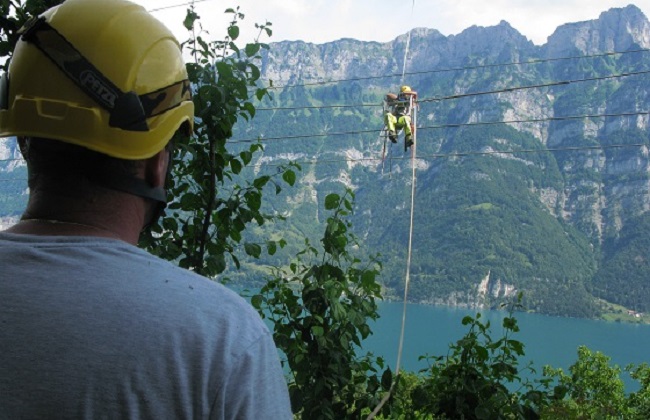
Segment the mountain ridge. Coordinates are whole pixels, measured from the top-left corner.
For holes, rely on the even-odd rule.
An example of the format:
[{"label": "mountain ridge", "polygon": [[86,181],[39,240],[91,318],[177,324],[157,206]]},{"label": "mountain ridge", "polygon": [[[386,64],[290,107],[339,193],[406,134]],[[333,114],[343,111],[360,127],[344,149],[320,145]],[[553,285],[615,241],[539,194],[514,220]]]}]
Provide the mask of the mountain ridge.
[{"label": "mountain ridge", "polygon": [[[386,93],[400,86],[407,39],[409,43],[405,81],[419,92],[416,186],[411,301],[477,307],[495,307],[522,291],[527,309],[549,314],[594,317],[606,310],[598,303],[603,299],[639,311],[650,312],[650,295],[645,257],[650,246],[637,235],[650,232],[650,224],[643,222],[650,211],[650,151],[648,143],[650,99],[643,74],[650,70],[645,49],[650,48],[650,25],[640,9],[633,5],[604,11],[598,19],[560,25],[543,46],[534,44],[505,21],[491,27],[471,27],[455,35],[445,36],[435,29],[417,28],[386,43],[346,39],[320,44],[295,41],[272,42],[259,63],[263,79],[273,81],[273,99],[263,103],[254,120],[237,124],[233,141],[262,137],[265,149],[253,171],[273,171],[277,163],[292,160],[303,163],[303,174],[296,188],[279,197],[265,197],[269,210],[289,216],[286,223],[267,227],[263,234],[279,235],[296,243],[274,258],[263,258],[262,264],[281,263],[308,238],[317,241],[320,224],[324,219],[323,197],[346,187],[354,189],[358,202],[352,224],[367,253],[381,252],[385,269],[382,277],[388,296],[402,296],[410,204],[411,159],[397,146],[384,145],[381,100]],[[237,280],[255,283],[258,270],[230,274]],[[4,194],[0,184],[0,205],[25,187]],[[621,277],[633,279],[623,287]],[[249,261],[249,268],[261,262]]]},{"label": "mountain ridge", "polygon": [[[602,252],[603,244],[619,241],[623,225],[649,210],[648,147],[624,148],[623,144],[647,144],[649,99],[641,77],[648,67],[644,59],[650,33],[647,19],[635,5],[604,11],[597,20],[561,25],[542,46],[535,45],[504,21],[492,27],[470,27],[456,35],[444,36],[434,29],[412,29],[405,82],[418,90],[421,100],[419,118],[415,248],[412,299],[423,302],[473,306],[494,306],[511,294],[523,290],[528,309],[546,313],[590,317],[603,310],[596,304],[604,289],[593,282],[614,282],[602,278],[600,262],[612,260],[612,245]],[[289,132],[294,136],[316,132],[340,132],[376,129],[375,135],[361,133],[298,141],[289,146],[267,141],[265,163],[278,151],[298,153],[300,160],[328,161],[343,156],[377,159],[383,146],[378,134],[382,125],[380,110],[351,107],[340,111],[317,107],[332,104],[380,103],[384,93],[395,89],[399,82],[408,34],[384,44],[353,41],[294,51],[273,45],[262,61],[262,76],[283,86],[268,107],[291,105],[290,119],[281,119],[279,110],[270,118],[265,115],[246,129],[251,133],[273,130],[275,138]],[[369,247],[387,256],[385,284],[398,296],[403,292],[400,281],[407,227],[403,214],[408,208],[409,160],[392,161],[390,176],[382,175],[380,167],[348,160],[345,184],[338,168],[329,171],[319,164],[309,166],[310,182],[304,185],[308,201],[290,200],[293,214],[303,210],[318,218],[314,199],[341,184],[354,186],[361,210],[353,225]],[[608,294],[610,301],[650,311],[650,296],[644,295],[642,305]],[[521,121],[501,130],[490,124],[501,121]],[[526,225],[512,227],[531,214],[538,214]],[[286,57],[292,68],[284,67],[280,57]],[[495,230],[483,229],[479,224],[487,223]],[[584,119],[581,115],[604,115]],[[293,226],[302,233],[310,229]],[[300,106],[316,107],[306,112]],[[461,195],[453,204],[448,199]],[[525,250],[537,249],[537,256]],[[496,297],[484,291],[496,290]]]}]

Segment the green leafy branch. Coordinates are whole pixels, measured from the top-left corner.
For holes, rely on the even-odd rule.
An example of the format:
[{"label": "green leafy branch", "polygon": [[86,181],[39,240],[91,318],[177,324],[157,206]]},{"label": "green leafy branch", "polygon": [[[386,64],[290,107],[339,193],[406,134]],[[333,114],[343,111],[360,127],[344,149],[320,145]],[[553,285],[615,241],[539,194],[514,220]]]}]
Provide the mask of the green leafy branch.
[{"label": "green leafy branch", "polygon": [[383,368],[383,361],[370,355],[356,356],[362,341],[372,333],[368,322],[378,317],[376,299],[381,298],[381,287],[376,280],[382,265],[374,256],[365,264],[349,253],[348,248],[359,245],[350,230],[351,224],[346,218],[352,214],[354,194],[348,189],[344,195],[330,194],[325,199],[325,209],[333,213],[328,217],[320,248],[305,240],[305,247],[287,267],[275,267],[273,276],[251,300],[261,315],[272,320],[276,344],[285,355],[285,363],[292,375],[289,387],[294,412],[304,419],[358,417],[363,410],[378,402],[380,390],[390,388],[390,377],[378,378],[378,370]]},{"label": "green leafy branch", "polygon": [[[242,119],[249,120],[255,116],[254,100],[261,100],[270,93],[260,83],[260,71],[256,64],[261,59],[260,50],[269,46],[256,41],[241,49],[235,44],[239,34],[239,22],[244,16],[238,9],[229,9],[225,12],[233,15],[224,41],[208,41],[204,38],[205,32],[200,30],[200,17],[191,6],[183,23],[190,33],[190,39],[182,44],[194,59],[186,65],[192,86],[195,109],[194,135],[189,138],[178,136],[175,142],[174,168],[167,188],[170,198],[167,214],[152,231],[141,238],[141,244],[155,254],[170,260],[177,260],[179,265],[204,275],[212,277],[224,271],[228,267],[227,255],[239,269],[240,263],[236,253],[243,252],[258,258],[262,250],[259,244],[245,243],[241,248],[242,234],[250,223],[262,225],[279,217],[264,213],[262,209],[263,195],[270,190],[279,195],[283,185],[293,186],[296,179],[295,170],[300,170],[300,166],[294,163],[281,166],[275,175],[262,175],[247,181],[242,172],[264,148],[260,143],[253,144],[247,149],[232,154],[226,142],[232,135],[234,125]],[[284,241],[266,241],[267,251],[271,254],[285,245]],[[271,35],[268,23],[256,26],[263,33]]]}]

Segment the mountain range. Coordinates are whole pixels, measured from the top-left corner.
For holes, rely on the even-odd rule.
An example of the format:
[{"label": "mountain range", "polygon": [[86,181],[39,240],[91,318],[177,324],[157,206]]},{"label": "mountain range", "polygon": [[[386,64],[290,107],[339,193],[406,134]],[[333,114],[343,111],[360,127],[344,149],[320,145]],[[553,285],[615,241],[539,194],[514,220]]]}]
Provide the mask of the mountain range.
[{"label": "mountain range", "polygon": [[[320,45],[290,40],[271,44],[259,63],[263,79],[273,86],[272,97],[259,105],[255,119],[237,124],[232,143],[233,150],[259,138],[266,149],[254,161],[256,173],[276,170],[278,163],[297,161],[303,168],[296,187],[276,197],[265,197],[267,209],[287,216],[284,222],[251,231],[250,235],[282,235],[289,243],[285,255],[300,249],[305,237],[316,240],[326,214],[322,203],[326,194],[351,188],[357,197],[353,225],[363,253],[380,254],[384,265],[382,279],[388,297],[403,297],[411,214],[413,209],[409,301],[476,307],[495,307],[521,293],[526,310],[563,316],[596,317],[614,309],[637,312],[650,312],[650,187],[649,128],[650,22],[635,5],[605,10],[597,20],[563,24],[540,46],[534,44],[504,21],[493,27],[471,27],[456,35],[445,36],[434,29],[416,28],[386,44],[345,39]],[[383,97],[404,83],[418,92],[415,156],[386,140],[383,124]],[[24,168],[11,159],[18,155],[12,142],[0,146],[0,216],[16,217],[24,205]],[[282,263],[283,255],[247,264],[245,272],[232,275],[237,281],[260,282],[263,263]],[[411,208],[411,185],[415,181],[415,194]]]}]

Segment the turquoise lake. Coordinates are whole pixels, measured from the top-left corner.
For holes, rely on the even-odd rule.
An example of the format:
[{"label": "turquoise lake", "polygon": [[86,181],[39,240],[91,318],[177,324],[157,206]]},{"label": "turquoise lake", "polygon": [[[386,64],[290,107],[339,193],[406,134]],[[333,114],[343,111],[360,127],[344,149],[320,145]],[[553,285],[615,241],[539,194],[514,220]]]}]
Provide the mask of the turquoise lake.
[{"label": "turquoise lake", "polygon": [[[617,364],[622,368],[631,363],[650,362],[650,326],[580,319],[556,317],[525,313],[515,313],[521,331],[511,337],[524,343],[526,356],[521,359],[520,367],[531,361],[539,373],[545,364],[566,369],[577,360],[577,347],[584,344],[593,351],[600,351],[611,358],[610,364]],[[406,325],[401,370],[416,371],[427,366],[426,361],[419,361],[418,356],[428,354],[438,356],[447,354],[450,343],[457,341],[468,331],[468,327],[462,325],[461,320],[467,315],[475,316],[477,311],[473,310],[414,304],[407,304]],[[363,350],[383,357],[388,365],[394,368],[396,364],[403,310],[402,302],[381,302],[379,306],[380,319],[371,325],[374,334],[363,342]],[[503,332],[501,325],[506,311],[481,311],[483,321],[491,321],[492,338],[496,340]],[[622,376],[629,392],[637,388],[627,374],[623,372]]]}]

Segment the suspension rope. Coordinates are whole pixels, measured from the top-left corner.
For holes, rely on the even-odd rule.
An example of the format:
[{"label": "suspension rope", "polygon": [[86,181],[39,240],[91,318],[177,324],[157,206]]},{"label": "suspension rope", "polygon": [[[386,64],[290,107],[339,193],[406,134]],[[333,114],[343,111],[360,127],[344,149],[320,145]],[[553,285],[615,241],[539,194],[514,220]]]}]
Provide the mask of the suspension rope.
[{"label": "suspension rope", "polygon": [[[413,96],[409,96],[412,119],[411,123],[413,128],[411,135],[412,136],[411,155],[411,165],[412,169],[411,190],[410,217],[409,233],[406,269],[404,291],[402,319],[397,358],[395,369],[395,376],[388,391],[376,407],[367,418],[367,420],[373,419],[387,402],[391,396],[399,379],[403,349],[405,332],[407,308],[409,284],[410,284],[410,272],[412,252],[412,246],[414,211],[414,205],[416,178],[416,150],[417,140],[416,136],[417,130],[417,105]],[[408,33],[403,63],[403,67],[400,85],[404,85],[404,80],[409,49],[410,40],[412,28]],[[415,0],[413,0],[412,5],[411,16],[413,16],[415,4]]]},{"label": "suspension rope", "polygon": [[404,83],[405,76],[409,50],[411,34],[412,30],[408,31],[407,39],[404,56],[402,74],[400,80],[400,85],[403,85]]}]

